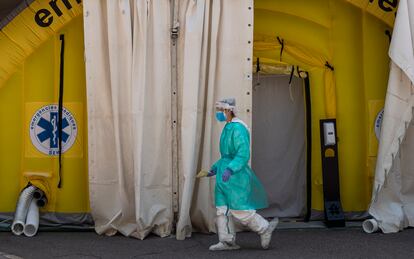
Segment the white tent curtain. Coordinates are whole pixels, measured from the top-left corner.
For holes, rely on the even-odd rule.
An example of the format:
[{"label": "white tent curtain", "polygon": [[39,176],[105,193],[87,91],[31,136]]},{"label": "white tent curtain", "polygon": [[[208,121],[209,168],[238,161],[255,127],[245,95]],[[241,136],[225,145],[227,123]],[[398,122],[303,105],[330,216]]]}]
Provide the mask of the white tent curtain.
[{"label": "white tent curtain", "polygon": [[225,97],[235,97],[237,101],[237,115],[247,123],[251,125],[251,90],[252,84],[251,65],[253,34],[253,1],[188,0],[180,2],[181,36],[179,40],[179,79],[181,102],[181,141],[180,170],[181,198],[179,218],[177,228],[177,238],[181,239],[191,234],[191,221],[197,230],[206,232],[215,231],[214,220],[215,215],[214,200],[214,179],[203,179],[196,181],[193,176],[199,169],[209,169],[212,163],[219,158],[219,139],[221,130],[224,125],[215,120],[213,105],[216,100]]},{"label": "white tent curtain", "polygon": [[179,1],[178,76],[178,122],[179,208],[175,221],[173,207],[172,142],[171,87],[171,17],[172,1],[160,0],[84,0],[85,55],[87,84],[90,198],[91,209],[97,233],[111,235],[117,233],[142,239],[151,232],[163,237],[171,234],[173,224],[177,223],[177,239],[183,239],[191,235],[192,230],[214,231],[214,179],[195,180],[195,175],[199,169],[207,169],[219,157],[218,146],[220,132],[223,125],[215,121],[213,105],[217,99],[231,96],[237,99],[238,115],[250,125],[251,119],[251,64],[253,33],[253,1],[187,0]]},{"label": "white tent curtain", "polygon": [[410,0],[401,0],[399,6],[394,28],[389,54],[391,58],[391,66],[381,131],[372,201],[369,212],[378,222],[379,226],[384,233],[397,232],[409,226],[414,226],[414,163],[412,157],[414,150],[414,127],[412,123],[414,108],[414,90],[413,86],[414,80],[414,2]]},{"label": "white tent curtain", "polygon": [[113,234],[118,231],[127,236],[143,238],[152,231],[161,236],[170,235],[173,215],[171,199],[172,194],[171,157],[170,84],[170,9],[168,1],[136,1],[132,3],[128,0],[112,1],[89,0],[84,2],[84,18],[88,117],[90,200],[91,210],[98,233]]}]

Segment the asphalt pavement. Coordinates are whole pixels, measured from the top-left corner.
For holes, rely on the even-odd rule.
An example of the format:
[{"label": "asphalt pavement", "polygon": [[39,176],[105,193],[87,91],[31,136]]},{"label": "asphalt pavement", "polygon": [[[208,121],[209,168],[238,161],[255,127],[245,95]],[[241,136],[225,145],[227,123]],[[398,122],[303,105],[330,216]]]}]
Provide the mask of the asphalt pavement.
[{"label": "asphalt pavement", "polygon": [[247,232],[237,233],[237,243],[243,248],[237,251],[215,252],[209,252],[208,247],[217,241],[217,236],[213,234],[194,233],[192,237],[184,241],[177,241],[174,236],[163,238],[155,236],[150,236],[144,240],[139,240],[118,235],[112,237],[100,236],[92,232],[39,232],[35,237],[29,238],[21,236],[15,236],[8,232],[0,232],[0,259],[11,258],[15,259],[22,258],[167,258],[244,258],[376,258],[414,258],[414,229],[408,229],[396,234],[384,234],[380,233],[366,234],[358,227],[335,229],[317,228],[297,229],[293,228],[279,229],[274,233],[270,249],[266,250],[261,249],[259,238],[255,233]]}]

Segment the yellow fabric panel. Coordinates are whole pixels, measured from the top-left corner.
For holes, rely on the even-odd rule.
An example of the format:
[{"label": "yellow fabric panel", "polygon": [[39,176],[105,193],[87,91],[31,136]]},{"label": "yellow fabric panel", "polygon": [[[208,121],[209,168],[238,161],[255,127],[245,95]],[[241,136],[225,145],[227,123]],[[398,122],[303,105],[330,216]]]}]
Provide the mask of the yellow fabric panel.
[{"label": "yellow fabric panel", "polygon": [[5,82],[9,77],[17,68],[22,62],[23,58],[25,55],[24,51],[18,47],[16,47],[15,43],[10,39],[0,30],[0,48],[1,52],[0,65],[0,85],[1,87],[1,82]]},{"label": "yellow fabric panel", "polygon": [[340,1],[334,1],[334,9],[335,17],[334,26],[332,29],[332,43],[334,54],[335,73],[337,86],[337,127],[339,140],[338,147],[339,168],[341,199],[343,207],[345,211],[361,211],[366,210],[367,206],[365,202],[368,185],[368,181],[365,175],[366,140],[365,127],[366,123],[364,90],[364,72],[361,58],[363,53],[362,46],[362,12],[347,3]]},{"label": "yellow fabric panel", "polygon": [[[24,79],[21,92],[22,96],[21,104],[23,107],[23,112],[18,115],[23,117],[23,125],[13,125],[17,128],[21,128],[21,136],[23,138],[20,170],[19,169],[20,187],[14,192],[17,192],[26,185],[28,180],[35,180],[32,184],[39,184],[39,182],[46,185],[49,193],[48,199],[48,203],[45,210],[53,210],[56,203],[56,188],[57,182],[56,171],[57,165],[54,158],[48,158],[45,156],[41,159],[27,159],[27,154],[33,146],[28,135],[29,131],[29,123],[34,111],[30,111],[28,102],[49,102],[54,100],[56,89],[56,77],[54,69],[57,62],[55,57],[56,39],[53,37],[48,40],[29,57],[23,61],[23,77]],[[47,179],[44,177],[31,177],[31,172],[35,175],[40,174],[44,174],[48,175]],[[14,207],[15,200],[9,205]]]},{"label": "yellow fabric panel", "polygon": [[[6,81],[15,71],[18,66],[23,63],[25,59],[31,55],[39,46],[47,40],[66,24],[74,18],[82,14],[82,5],[73,0],[69,1],[71,4],[71,9],[68,10],[66,6],[61,2],[57,1],[57,6],[62,13],[61,17],[57,15],[49,3],[49,1],[35,0],[29,7],[24,10],[1,30],[0,35],[0,49],[3,57],[0,60],[0,89]],[[37,24],[35,20],[36,14],[40,10],[47,10],[51,14],[45,18],[53,18],[53,22],[47,27],[42,27]]]},{"label": "yellow fabric panel", "polygon": [[285,1],[278,1],[277,5],[273,3],[273,0],[266,0],[264,1],[255,1],[255,16],[257,15],[257,11],[269,11],[274,13],[278,13],[285,14],[292,16],[303,17],[308,21],[327,28],[331,27],[330,19],[331,19],[329,11],[329,0],[313,0],[311,1],[307,0]]},{"label": "yellow fabric panel", "polygon": [[334,72],[329,69],[325,69],[324,74],[324,88],[326,107],[326,114],[327,118],[336,118],[337,111],[337,107],[336,102],[337,102],[335,81]]},{"label": "yellow fabric panel", "polygon": [[[63,185],[62,189],[57,189],[58,175],[58,157],[42,155],[38,151],[35,157],[28,155],[29,151],[36,152],[27,136],[25,150],[26,154],[22,168],[22,172],[33,171],[52,171],[52,176],[50,183],[52,194],[52,199],[55,199],[55,203],[50,202],[49,207],[45,208],[49,211],[70,212],[83,212],[88,211],[88,203],[87,152],[87,143],[83,138],[86,134],[86,119],[84,116],[86,107],[85,84],[85,74],[83,62],[83,38],[82,19],[80,17],[73,20],[69,25],[65,27],[56,35],[49,40],[45,47],[38,50],[26,62],[25,72],[28,78],[43,73],[43,80],[37,80],[43,83],[35,88],[30,84],[25,85],[25,99],[26,107],[36,106],[36,102],[41,102],[52,104],[56,104],[58,100],[60,45],[59,34],[65,34],[65,48],[64,107],[70,110],[76,120],[78,128],[76,140],[72,147],[64,154],[62,174],[62,179]],[[44,72],[39,71],[39,65],[38,63],[47,56],[49,56],[48,60],[55,66],[46,65],[49,69]],[[26,109],[26,120],[29,120],[32,115]],[[45,89],[43,92],[37,89]]]},{"label": "yellow fabric panel", "polygon": [[362,42],[363,40],[362,54],[363,64],[366,101],[371,100],[382,99],[386,98],[384,94],[387,88],[388,77],[389,73],[389,62],[388,51],[390,43],[389,39],[385,32],[387,30],[391,31],[390,27],[380,22],[374,17],[370,15],[364,15],[363,20],[363,35]]},{"label": "yellow fabric panel", "polygon": [[[265,10],[255,10],[254,23],[254,37],[256,41],[258,37],[264,36],[269,37],[273,40],[276,40],[276,37],[287,39],[289,42],[303,44],[303,38],[306,38],[306,43],[307,47],[316,51],[324,56],[330,56],[330,45],[329,47],[330,32],[329,28],[320,25],[316,23],[314,23],[303,17],[289,15],[281,12],[273,12]],[[322,9],[317,14],[322,15]],[[310,2],[304,6],[311,6]],[[301,30],[300,34],[296,33]],[[262,1],[255,1],[258,3]],[[283,1],[276,1],[277,3]],[[296,1],[289,1],[292,3]]]},{"label": "yellow fabric panel", "polygon": [[390,42],[388,37],[383,33],[387,30],[391,30],[391,28],[385,24],[378,22],[378,19],[370,15],[364,15],[363,20],[363,49],[364,81],[365,101],[368,108],[366,129],[368,138],[366,144],[368,152],[366,157],[367,161],[366,174],[368,178],[367,204],[369,204],[372,191],[373,182],[374,178],[378,145],[378,141],[375,135],[374,128],[375,119],[378,113],[384,106],[384,100],[387,87],[389,68],[389,62],[388,51]]},{"label": "yellow fabric panel", "polygon": [[[279,53],[279,59],[294,65],[298,65],[313,68],[319,68],[324,70],[324,83],[325,89],[324,91],[325,95],[326,113],[328,118],[336,118],[336,95],[334,74],[332,70],[325,66],[326,62],[331,63],[330,59],[309,48],[304,47],[299,44],[295,44],[280,38],[275,40],[268,36],[261,36],[259,35],[255,37],[254,48],[256,52],[273,50],[275,53]],[[283,41],[283,48],[282,57],[280,57],[280,52],[282,48],[282,43],[279,41]],[[260,55],[260,53],[256,53],[255,55]]]},{"label": "yellow fabric panel", "polygon": [[[69,213],[89,211],[87,163],[87,138],[86,97],[83,38],[83,21],[82,16],[78,16],[51,36],[27,58],[23,62],[18,71],[13,74],[0,91],[0,124],[9,126],[0,131],[0,170],[7,174],[0,174],[0,188],[3,183],[7,183],[7,187],[1,188],[0,192],[5,202],[0,203],[0,212],[14,212],[19,191],[26,185],[28,180],[48,192],[49,203],[43,210]],[[59,71],[61,42],[59,38],[60,33],[65,35],[64,107],[70,111],[76,120],[77,134],[74,143],[62,157],[62,189],[57,189],[58,177],[58,156],[45,155],[35,148],[30,138],[29,129],[30,122],[37,110],[45,105],[57,104],[59,92]]]},{"label": "yellow fabric panel", "polygon": [[19,182],[22,154],[22,147],[24,141],[22,137],[23,133],[23,115],[22,117],[24,107],[22,104],[22,99],[23,77],[22,68],[19,66],[17,71],[7,82],[0,92],[0,124],[2,125],[0,128],[0,193],[1,200],[0,205],[0,212],[14,212],[20,189],[20,182]]},{"label": "yellow fabric panel", "polygon": [[390,26],[393,26],[397,10],[398,0],[345,0],[348,2],[352,4],[373,15],[381,20],[385,23]]},{"label": "yellow fabric panel", "polygon": [[322,172],[320,136],[319,125],[319,120],[326,118],[326,107],[324,95],[324,70],[314,68],[309,71],[310,88],[311,102],[311,117],[312,121],[311,124],[312,136],[311,165],[312,185],[311,189],[312,193],[312,209],[323,210],[324,206],[323,201],[323,181]]},{"label": "yellow fabric panel", "polygon": [[29,182],[44,192],[45,196],[49,199],[46,205],[42,210],[54,210],[54,207],[56,203],[56,197],[55,192],[51,187],[51,182],[52,172],[24,172],[23,175],[24,176],[21,180],[21,186],[24,186]]}]

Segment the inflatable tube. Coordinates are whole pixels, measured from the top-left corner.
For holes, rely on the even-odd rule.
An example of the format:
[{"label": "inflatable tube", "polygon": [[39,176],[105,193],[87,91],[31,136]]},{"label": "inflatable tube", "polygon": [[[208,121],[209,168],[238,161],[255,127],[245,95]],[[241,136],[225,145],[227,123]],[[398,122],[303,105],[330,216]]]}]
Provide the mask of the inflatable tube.
[{"label": "inflatable tube", "polygon": [[26,8],[22,11],[6,25],[0,30],[0,50],[2,50],[2,57],[0,60],[0,89],[21,64],[45,42],[54,35],[74,18],[82,14],[82,7],[81,0],[54,1],[50,1],[35,0]]}]

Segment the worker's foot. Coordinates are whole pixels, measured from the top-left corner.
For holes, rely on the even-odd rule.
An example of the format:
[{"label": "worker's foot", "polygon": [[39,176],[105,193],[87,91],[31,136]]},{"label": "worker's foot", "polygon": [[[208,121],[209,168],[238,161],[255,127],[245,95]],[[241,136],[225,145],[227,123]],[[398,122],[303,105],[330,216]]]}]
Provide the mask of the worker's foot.
[{"label": "worker's foot", "polygon": [[239,247],[236,243],[222,242],[220,242],[216,244],[209,247],[209,250],[212,251],[218,251],[229,250],[233,250],[240,249],[240,245]]},{"label": "worker's foot", "polygon": [[264,233],[260,235],[261,241],[261,245],[263,249],[268,249],[272,236],[272,234],[274,230],[278,224],[279,221],[277,217],[270,222],[268,227]]}]

